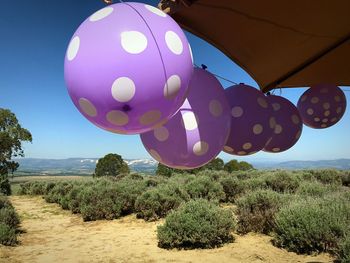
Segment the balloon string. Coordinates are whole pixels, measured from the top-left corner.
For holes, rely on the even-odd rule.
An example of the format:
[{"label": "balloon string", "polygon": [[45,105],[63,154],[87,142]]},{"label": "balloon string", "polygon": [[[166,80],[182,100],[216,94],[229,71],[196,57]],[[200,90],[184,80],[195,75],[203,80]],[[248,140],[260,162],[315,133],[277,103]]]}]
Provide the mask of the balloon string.
[{"label": "balloon string", "polygon": [[[216,74],[211,71],[206,69],[206,70],[212,74],[212,75],[216,76],[216,77],[221,79],[232,84],[238,85],[236,84],[239,84],[235,82],[221,76]],[[203,68],[201,67],[196,64],[193,64],[198,68]]]}]

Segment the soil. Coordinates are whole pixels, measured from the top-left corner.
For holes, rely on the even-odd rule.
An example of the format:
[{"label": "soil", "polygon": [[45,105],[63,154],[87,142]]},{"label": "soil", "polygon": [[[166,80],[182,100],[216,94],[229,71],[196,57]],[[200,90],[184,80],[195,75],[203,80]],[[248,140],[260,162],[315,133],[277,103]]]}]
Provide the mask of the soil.
[{"label": "soil", "polygon": [[274,247],[271,243],[271,237],[258,234],[250,234],[242,236],[235,235],[236,241],[215,249],[177,250],[167,250],[159,248],[157,244],[156,227],[164,221],[152,222],[146,222],[132,215],[111,221],[104,220],[91,222],[84,222],[79,215],[74,215],[69,211],[62,210],[58,205],[46,203],[41,197],[15,196],[10,198],[21,218],[21,228],[26,232],[20,235],[20,244],[15,247],[0,246],[0,262],[13,263],[23,262],[27,263],[38,262],[46,263],[55,262],[105,262],[109,263],[136,262],[191,262],[195,263],[212,262],[218,263],[225,262],[276,262],[280,263],[287,262],[293,263],[300,262],[306,263],[327,262],[333,262],[329,255],[325,254],[313,256],[299,255]]}]

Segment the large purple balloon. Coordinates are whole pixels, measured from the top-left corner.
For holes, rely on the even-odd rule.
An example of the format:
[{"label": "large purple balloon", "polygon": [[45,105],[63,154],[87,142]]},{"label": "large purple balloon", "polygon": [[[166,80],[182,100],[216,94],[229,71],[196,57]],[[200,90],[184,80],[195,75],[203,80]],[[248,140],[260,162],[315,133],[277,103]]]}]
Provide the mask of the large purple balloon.
[{"label": "large purple balloon", "polygon": [[237,155],[249,155],[260,151],[265,145],[271,136],[271,132],[274,127],[274,122],[270,122],[271,114],[271,108],[264,94],[258,90],[250,86],[242,84],[239,84],[231,87],[225,90],[226,96],[230,105],[232,121],[230,135],[224,149],[226,153]]},{"label": "large purple balloon", "polygon": [[263,150],[267,152],[277,153],[282,152],[292,147],[299,139],[301,135],[302,131],[302,123],[300,115],[296,107],[288,100],[280,96],[271,95],[266,97],[273,108],[273,114],[274,118],[275,126],[272,136],[268,143],[265,146]]},{"label": "large purple balloon", "polygon": [[156,8],[145,4],[128,2],[110,5],[96,12],[83,22],[73,36],[68,47],[65,62],[65,78],[69,93],[74,104],[87,119],[99,127],[113,132],[127,134],[135,134],[145,132],[153,129],[155,125],[166,122],[183,104],[193,69],[190,47],[184,33],[172,18]]},{"label": "large purple balloon", "polygon": [[325,128],[329,127],[335,124],[341,119],[345,112],[346,108],[346,99],[345,95],[341,89],[335,85],[323,84],[313,86],[302,94],[298,102],[297,106],[303,121],[309,127],[318,129]]},{"label": "large purple balloon", "polygon": [[230,111],[223,88],[219,82],[213,75],[206,71],[201,69],[195,69],[190,85],[189,95],[177,114],[168,122],[164,126],[157,128],[153,131],[141,134],[141,138],[144,146],[154,159],[170,167],[181,169],[190,169],[199,167],[205,164],[217,156],[225,145],[230,128]]}]

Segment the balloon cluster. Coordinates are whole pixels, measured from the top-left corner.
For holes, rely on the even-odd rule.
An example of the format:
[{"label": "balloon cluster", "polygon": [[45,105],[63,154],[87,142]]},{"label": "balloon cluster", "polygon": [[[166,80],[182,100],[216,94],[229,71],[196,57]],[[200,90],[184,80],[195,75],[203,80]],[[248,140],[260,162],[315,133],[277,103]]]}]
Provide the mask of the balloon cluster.
[{"label": "balloon cluster", "polygon": [[68,47],[65,60],[65,79],[71,99],[80,112],[91,122],[102,129],[119,134],[140,134],[143,145],[153,158],[170,167],[181,169],[191,169],[199,167],[214,159],[222,150],[230,154],[242,156],[253,154],[261,150],[274,153],[285,151],[293,146],[301,136],[303,123],[314,128],[324,128],[333,125],[341,119],[346,107],[345,95],[338,87],[330,85],[320,85],[312,87],[303,94],[298,103],[298,108],[284,98],[273,95],[267,96],[257,89],[243,84],[235,85],[225,90],[214,76],[204,69],[194,68],[191,48],[181,28],[171,17],[154,7],[145,4],[128,2],[111,5],[98,11],[85,20],[73,35]]}]

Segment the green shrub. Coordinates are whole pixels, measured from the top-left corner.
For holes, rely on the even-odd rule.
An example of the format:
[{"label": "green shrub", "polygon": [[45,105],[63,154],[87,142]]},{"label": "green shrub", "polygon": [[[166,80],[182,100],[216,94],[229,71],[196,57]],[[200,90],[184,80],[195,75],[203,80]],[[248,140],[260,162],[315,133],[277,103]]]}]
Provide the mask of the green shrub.
[{"label": "green shrub", "polygon": [[17,236],[16,229],[13,228],[5,224],[0,222],[0,244],[5,245],[13,245],[17,244]]},{"label": "green shrub", "polygon": [[123,178],[125,179],[120,180],[114,187],[115,187],[116,195],[118,196],[118,200],[122,203],[122,214],[128,214],[134,212],[134,208],[136,200],[146,189],[146,185],[144,181],[139,179]]},{"label": "green shrub", "polygon": [[346,172],[344,172],[341,177],[343,187],[344,186],[350,187],[350,172],[348,171]]},{"label": "green shrub", "polygon": [[220,179],[220,183],[222,186],[225,194],[225,198],[224,201],[227,202],[235,202],[238,197],[245,191],[245,187],[243,182],[234,176],[230,175],[228,176],[223,177]]},{"label": "green shrub", "polygon": [[243,181],[244,189],[245,187],[246,191],[255,191],[259,190],[266,189],[268,188],[266,182],[265,177],[261,176],[259,177],[253,177]]},{"label": "green shrub", "polygon": [[234,229],[235,226],[233,216],[231,211],[223,209],[203,199],[196,200],[192,200],[182,205],[179,209],[172,212],[167,216],[164,225],[158,227],[158,245],[163,248],[211,248],[220,246],[228,242],[233,241],[233,237],[231,233]]},{"label": "green shrub", "polygon": [[81,196],[80,211],[84,221],[90,221],[102,219],[106,219],[110,220],[119,217],[121,213],[123,204],[120,201],[113,186],[105,186],[98,185],[94,186],[85,187],[81,192]]},{"label": "green shrub", "polygon": [[181,185],[176,183],[170,183],[166,184],[162,184],[154,188],[150,189],[137,198],[135,205],[135,209],[137,212],[137,217],[142,218],[148,221],[156,220],[165,216],[172,210],[177,208],[182,202],[189,200],[189,196],[186,191],[182,189]]},{"label": "green shrub", "polygon": [[336,184],[340,185],[342,182],[341,174],[336,170],[332,169],[324,169],[322,170],[310,170],[311,175],[312,179],[316,179],[317,180],[324,184]]},{"label": "green shrub", "polygon": [[12,205],[6,196],[0,195],[0,209],[10,207],[12,208],[13,207]]},{"label": "green shrub", "polygon": [[350,232],[340,243],[339,247],[339,251],[338,256],[340,260],[341,263],[350,263]]},{"label": "green shrub", "polygon": [[327,185],[323,184],[318,181],[303,181],[300,185],[296,192],[296,194],[303,196],[320,197],[322,197],[333,192],[335,192],[339,190],[339,186],[335,185]]},{"label": "green shrub", "polygon": [[225,199],[225,193],[222,186],[219,182],[213,181],[210,177],[206,176],[198,176],[185,185],[185,188],[188,193],[192,199],[201,198],[203,198],[209,200],[215,200],[217,201]]},{"label": "green shrub", "polygon": [[221,178],[226,177],[230,175],[227,171],[213,170],[202,170],[204,171],[200,171],[197,175],[197,177],[202,176],[211,178],[214,181],[220,181]]},{"label": "green shrub", "polygon": [[296,175],[286,171],[277,171],[267,175],[265,181],[266,179],[266,184],[268,188],[270,188],[275,191],[281,193],[291,193],[295,192],[299,185],[300,180]]},{"label": "green shrub", "polygon": [[67,194],[71,190],[73,186],[73,182],[64,181],[60,181],[52,187],[49,191],[44,197],[47,202],[52,203],[56,203],[61,204],[61,198]]},{"label": "green shrub", "polygon": [[275,243],[279,246],[284,247],[291,251],[302,253],[320,252],[325,251],[332,252],[336,251],[340,240],[350,231],[350,205],[349,201],[339,197],[335,197],[320,199],[300,199],[284,207],[276,214]]},{"label": "green shrub", "polygon": [[249,193],[245,195],[236,202],[237,206],[238,228],[238,232],[243,233],[247,233],[251,231],[255,232],[259,232],[263,233],[268,234],[274,229],[275,223],[274,216],[282,206],[286,203],[289,198],[289,196],[278,193],[271,190],[258,190],[258,191]]},{"label": "green shrub", "polygon": [[13,207],[4,207],[0,209],[0,223],[4,223],[5,224],[12,228],[17,228],[20,222],[19,218],[16,212]]},{"label": "green shrub", "polygon": [[0,194],[3,194],[8,196],[11,195],[11,186],[9,181],[8,178],[4,178],[3,176],[0,176]]}]

